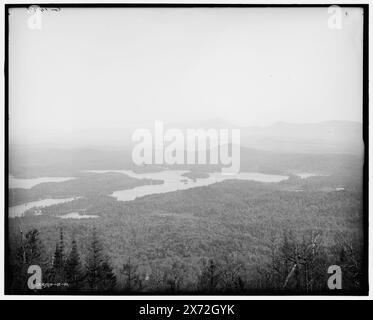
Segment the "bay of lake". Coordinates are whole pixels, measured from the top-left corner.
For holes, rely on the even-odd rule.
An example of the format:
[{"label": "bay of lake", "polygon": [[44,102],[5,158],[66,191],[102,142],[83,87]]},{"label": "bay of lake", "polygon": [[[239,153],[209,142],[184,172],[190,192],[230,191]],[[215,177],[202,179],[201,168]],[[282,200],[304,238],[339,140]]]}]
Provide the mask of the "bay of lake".
[{"label": "bay of lake", "polygon": [[24,212],[32,208],[41,207],[51,206],[52,205],[71,201],[75,200],[79,197],[72,197],[74,198],[53,199],[46,199],[35,201],[29,202],[22,204],[14,206],[9,207],[9,216],[10,218],[19,217],[23,216]]},{"label": "bay of lake", "polygon": [[[166,170],[158,172],[146,173],[136,173],[130,170],[85,170],[86,172],[99,173],[115,172],[122,173],[137,179],[143,179],[162,180],[164,184],[154,184],[139,186],[131,189],[119,190],[114,192],[110,195],[119,201],[131,201],[144,196],[155,194],[159,194],[181,190],[185,190],[197,187],[207,186],[215,183],[233,179],[240,180],[248,180],[261,182],[274,183],[288,179],[288,176],[282,175],[267,174],[252,172],[242,172],[232,175],[224,175],[219,172],[209,173],[209,177],[190,179],[182,175],[190,171],[178,170]],[[15,206],[9,207],[9,217],[18,217],[23,215],[26,210],[35,207],[43,207],[75,200],[77,198],[65,198],[63,199],[46,199],[30,202]],[[10,188],[29,188],[43,182],[60,182],[75,179],[74,177],[48,177],[28,179],[21,179],[10,176],[9,181]],[[319,174],[305,173],[296,173],[302,178],[308,178]]]},{"label": "bay of lake", "polygon": [[9,177],[9,188],[18,188],[29,189],[41,183],[50,182],[61,182],[71,180],[76,178],[73,177],[50,177],[30,178],[26,178],[28,179],[22,178],[17,178],[11,175]]},{"label": "bay of lake", "polygon": [[232,175],[224,175],[219,172],[209,173],[209,177],[205,178],[190,179],[183,176],[183,174],[190,171],[174,170],[168,170],[150,173],[138,173],[128,170],[90,170],[90,172],[100,173],[111,172],[115,172],[122,173],[134,178],[141,179],[163,180],[164,184],[143,185],[132,189],[120,190],[114,192],[110,195],[120,201],[131,201],[137,198],[148,195],[165,193],[180,190],[185,190],[197,187],[207,186],[219,182],[232,179],[245,180],[249,180],[261,182],[279,182],[288,179],[288,176],[278,175],[274,175],[251,172],[242,172]]}]

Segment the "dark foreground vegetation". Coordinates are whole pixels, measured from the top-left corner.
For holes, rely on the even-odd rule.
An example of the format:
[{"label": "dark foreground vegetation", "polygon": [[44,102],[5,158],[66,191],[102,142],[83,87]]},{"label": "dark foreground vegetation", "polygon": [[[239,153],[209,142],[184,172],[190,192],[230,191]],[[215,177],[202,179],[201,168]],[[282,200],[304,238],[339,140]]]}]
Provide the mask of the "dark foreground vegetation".
[{"label": "dark foreground vegetation", "polygon": [[[9,219],[9,267],[7,275],[7,293],[64,294],[124,293],[137,294],[182,293],[191,294],[216,293],[220,294],[287,293],[358,294],[364,292],[366,276],[363,261],[363,214],[362,163],[360,158],[353,160],[342,156],[330,157],[291,157],[275,158],[277,166],[263,162],[259,157],[254,157],[247,171],[279,173],[289,175],[290,179],[277,183],[263,183],[251,181],[232,180],[187,190],[151,195],[128,202],[117,201],[108,195],[115,190],[146,184],[150,181],[136,180],[117,173],[101,174],[83,173],[75,180],[58,183],[44,183],[27,190],[14,190],[9,194],[12,204],[22,203],[29,198],[79,196],[76,200],[42,208],[42,215],[36,215],[30,211],[25,216]],[[27,287],[29,265],[40,265],[44,289],[31,291]],[[342,271],[342,290],[330,290],[327,285],[330,265],[339,265]],[[98,217],[90,219],[63,219],[59,216],[75,212]],[[326,174],[302,179],[291,173],[303,171]]]},{"label": "dark foreground vegetation", "polygon": [[[291,231],[283,231],[280,238],[273,236],[267,246],[269,255],[266,263],[259,264],[254,268],[248,268],[244,258],[236,253],[227,253],[223,256],[212,258],[204,257],[191,262],[177,257],[167,258],[163,264],[151,263],[145,266],[131,256],[123,257],[122,265],[118,273],[114,272],[110,259],[104,252],[102,243],[96,229],[91,230],[90,239],[82,253],[78,248],[77,242],[73,236],[70,244],[65,243],[64,232],[61,227],[52,256],[47,254],[38,230],[33,228],[24,235],[20,232],[18,245],[12,250],[11,273],[9,278],[10,294],[40,294],[143,293],[236,293],[259,293],[266,292],[289,293],[332,293],[326,284],[331,275],[327,272],[329,265],[337,265],[341,267],[343,278],[343,291],[350,293],[361,291],[364,282],[362,260],[362,247],[357,243],[338,237],[334,246],[330,248],[324,246],[322,233],[312,232],[298,239]],[[42,271],[41,289],[30,290],[28,286],[28,268],[32,265],[40,266]]]}]

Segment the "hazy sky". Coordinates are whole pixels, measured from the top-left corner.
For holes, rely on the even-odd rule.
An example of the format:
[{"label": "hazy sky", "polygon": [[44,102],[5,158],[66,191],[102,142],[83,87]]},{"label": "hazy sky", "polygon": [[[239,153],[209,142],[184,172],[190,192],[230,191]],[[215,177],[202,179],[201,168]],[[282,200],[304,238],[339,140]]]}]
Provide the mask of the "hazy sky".
[{"label": "hazy sky", "polygon": [[342,30],[328,29],[328,8],[266,9],[251,8],[157,9],[62,9],[58,12],[51,11],[42,13],[42,28],[38,30],[29,29],[27,22],[30,15],[25,9],[12,9],[10,16],[10,69],[10,140],[30,142],[97,129],[133,127],[159,119],[168,122],[211,119],[221,119],[243,125],[267,125],[277,121],[298,122],[315,122],[329,120],[362,121],[362,47],[363,17],[360,9],[343,9]]}]

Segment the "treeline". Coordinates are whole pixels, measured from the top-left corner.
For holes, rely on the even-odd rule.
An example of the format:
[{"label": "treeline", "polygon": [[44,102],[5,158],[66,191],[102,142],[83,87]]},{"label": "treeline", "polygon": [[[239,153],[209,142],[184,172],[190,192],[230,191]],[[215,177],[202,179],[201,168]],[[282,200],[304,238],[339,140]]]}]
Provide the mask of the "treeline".
[{"label": "treeline", "polygon": [[71,249],[68,253],[65,246],[63,229],[61,228],[58,240],[52,257],[45,257],[44,248],[39,236],[39,230],[33,229],[23,236],[22,232],[19,246],[15,250],[15,255],[11,264],[10,285],[10,289],[11,293],[25,293],[30,294],[30,290],[28,280],[31,275],[28,272],[29,266],[34,265],[38,266],[42,269],[41,286],[41,290],[34,288],[34,293],[59,293],[98,292],[96,293],[110,292],[116,289],[116,276],[110,263],[109,259],[103,252],[103,248],[95,229],[92,231],[91,240],[87,249],[87,257],[85,261],[81,259],[76,240],[72,238]]},{"label": "treeline", "polygon": [[[179,257],[173,257],[146,269],[135,259],[126,256],[120,269],[115,273],[108,256],[104,254],[103,246],[95,228],[91,231],[90,240],[82,257],[79,251],[77,242],[73,236],[68,251],[65,243],[64,230],[60,228],[53,256],[46,256],[38,229],[33,229],[22,235],[19,243],[13,252],[9,272],[7,277],[10,294],[70,294],[125,293],[233,293],[237,294],[244,293],[333,293],[327,285],[330,275],[327,271],[330,265],[338,265],[342,271],[342,292],[360,292],[364,286],[364,279],[362,259],[362,249],[358,242],[346,241],[341,236],[337,238],[334,246],[330,248],[324,247],[321,233],[312,232],[300,239],[288,230],[279,236],[273,235],[268,244],[268,260],[255,267],[248,267],[245,260],[238,255],[231,253],[221,257],[203,258],[197,261],[193,259],[188,265]],[[28,268],[32,265],[38,266],[42,269],[41,289],[30,289]]]},{"label": "treeline", "polygon": [[270,252],[270,260],[265,267],[259,269],[260,279],[259,285],[261,289],[271,289],[275,291],[281,291],[304,292],[308,293],[317,292],[322,293],[330,290],[327,284],[328,280],[331,275],[327,271],[330,266],[337,266],[341,268],[342,274],[342,289],[346,292],[353,292],[361,290],[364,285],[363,262],[362,258],[363,250],[358,241],[345,240],[342,236],[337,236],[335,240],[335,244],[329,249],[323,245],[323,239],[321,233],[313,232],[298,240],[293,233],[289,231],[285,231],[281,239],[274,237],[271,238],[269,246]]},{"label": "treeline", "polygon": [[137,179],[121,173],[113,172],[107,172],[105,173],[80,173],[79,176],[73,179],[60,182],[46,182],[35,185],[29,189],[19,188],[9,188],[9,206],[19,205],[28,202],[42,199],[53,198],[87,197],[95,197],[108,195],[118,190],[129,189],[144,185],[155,184],[162,184],[163,180]]}]

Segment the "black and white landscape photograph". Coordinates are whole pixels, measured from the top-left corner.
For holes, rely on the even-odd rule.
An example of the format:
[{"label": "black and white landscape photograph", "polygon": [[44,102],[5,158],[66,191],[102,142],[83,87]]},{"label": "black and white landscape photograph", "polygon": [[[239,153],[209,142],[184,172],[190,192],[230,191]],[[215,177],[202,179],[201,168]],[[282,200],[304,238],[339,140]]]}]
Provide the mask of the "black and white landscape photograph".
[{"label": "black and white landscape photograph", "polygon": [[367,116],[367,93],[364,84],[365,8],[357,6],[166,6],[73,6],[56,4],[43,7],[21,5],[7,6],[6,108],[5,115],[7,132],[6,151],[6,293],[14,295],[367,295]]}]

